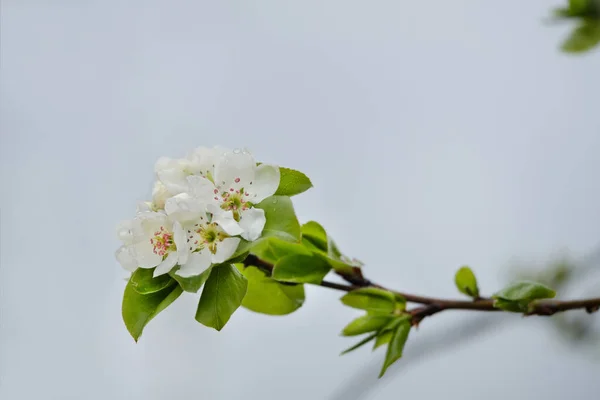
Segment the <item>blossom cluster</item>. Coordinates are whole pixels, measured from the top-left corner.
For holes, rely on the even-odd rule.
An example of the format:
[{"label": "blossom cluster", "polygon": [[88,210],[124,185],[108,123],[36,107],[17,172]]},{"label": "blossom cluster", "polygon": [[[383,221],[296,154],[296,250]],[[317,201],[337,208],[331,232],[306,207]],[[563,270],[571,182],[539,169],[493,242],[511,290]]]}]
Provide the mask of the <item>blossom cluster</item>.
[{"label": "blossom cluster", "polygon": [[161,158],[156,162],[155,169],[156,180],[153,188],[152,201],[139,203],[135,218],[120,223],[117,229],[118,237],[124,243],[116,252],[116,258],[125,269],[133,272],[138,268],[154,269],[154,277],[166,274],[178,266],[175,273],[182,277],[196,276],[207,270],[211,265],[225,262],[233,256],[241,240],[254,241],[260,237],[266,221],[264,210],[254,206],[277,191],[280,180],[280,172],[277,166],[262,164],[258,165],[253,156],[248,150],[232,150],[219,147],[209,148],[199,147],[182,159]]}]

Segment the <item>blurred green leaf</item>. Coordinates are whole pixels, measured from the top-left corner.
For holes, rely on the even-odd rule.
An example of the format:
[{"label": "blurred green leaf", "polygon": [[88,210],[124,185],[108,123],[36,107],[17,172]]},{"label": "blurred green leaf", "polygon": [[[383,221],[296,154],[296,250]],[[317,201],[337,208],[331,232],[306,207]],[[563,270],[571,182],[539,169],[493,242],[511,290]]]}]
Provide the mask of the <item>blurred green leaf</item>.
[{"label": "blurred green leaf", "polygon": [[405,319],[396,327],[390,340],[388,346],[384,363],[381,371],[379,377],[380,378],[384,375],[387,369],[396,361],[401,358],[403,353],[403,349],[408,338],[411,327],[411,324],[409,320]]},{"label": "blurred green leaf", "polygon": [[596,46],[600,43],[600,18],[584,18],[576,28],[572,32],[570,35],[562,45],[562,50],[569,53],[581,53],[589,50]]},{"label": "blurred green leaf", "polygon": [[471,297],[475,298],[479,297],[479,290],[476,278],[474,274],[471,269],[467,266],[463,266],[456,272],[455,277],[455,282],[456,286],[460,292]]},{"label": "blurred green leaf", "polygon": [[349,323],[343,330],[342,333],[343,336],[354,336],[378,330],[391,321],[394,318],[390,316],[383,316],[379,315],[375,316],[370,315],[366,315],[358,318]]},{"label": "blurred green leaf", "polygon": [[343,355],[355,350],[361,347],[372,340],[377,336],[377,333],[370,335],[356,344],[347,349],[343,351],[340,355]]},{"label": "blurred green leaf", "polygon": [[378,334],[378,335],[375,341],[373,349],[374,350],[381,346],[389,343],[394,334],[393,330],[385,330]]},{"label": "blurred green leaf", "polygon": [[521,281],[510,285],[496,293],[491,297],[495,300],[494,307],[513,312],[527,312],[530,303],[535,300],[551,298],[555,297],[556,293],[555,291],[540,283],[528,281]]},{"label": "blurred green leaf", "polygon": [[392,313],[396,307],[396,300],[394,294],[385,290],[374,288],[361,288],[348,293],[341,298],[342,303],[350,307],[370,311],[385,313]]}]

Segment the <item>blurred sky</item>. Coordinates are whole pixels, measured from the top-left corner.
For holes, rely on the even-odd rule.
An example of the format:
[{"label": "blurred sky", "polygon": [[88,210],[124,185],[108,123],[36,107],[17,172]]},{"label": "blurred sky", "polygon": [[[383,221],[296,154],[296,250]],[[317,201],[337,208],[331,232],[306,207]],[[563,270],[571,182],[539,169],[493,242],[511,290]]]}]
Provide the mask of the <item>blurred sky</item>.
[{"label": "blurred sky", "polygon": [[[136,345],[121,322],[120,305],[125,275],[114,259],[116,222],[132,217],[136,201],[149,197],[154,160],[163,155],[176,157],[199,145],[248,146],[260,160],[300,169],[311,177],[316,188],[294,199],[299,219],[321,221],[345,253],[363,260],[367,276],[397,289],[441,296],[456,296],[452,280],[455,269],[466,262],[474,267],[485,293],[500,287],[515,259],[540,262],[564,249],[579,257],[592,249],[600,239],[600,119],[598,115],[600,51],[573,58],[556,50],[569,26],[545,26],[543,20],[560,1],[481,0],[425,1],[167,1],[1,0],[1,138],[0,399],[70,399],[329,399],[352,382],[355,372],[382,362],[383,352],[358,351],[340,358],[337,354],[355,341],[338,337],[343,326],[359,313],[340,306],[340,293],[309,286],[305,307],[287,317],[270,317],[239,309],[220,334],[194,321],[196,296],[185,295],[152,322]],[[510,325],[414,364],[378,382],[367,398],[472,399],[593,399],[600,389],[600,363],[564,347],[548,329],[547,320],[510,318]],[[411,337],[406,352],[411,355],[411,343],[442,336],[465,316],[450,312],[425,321]]]}]

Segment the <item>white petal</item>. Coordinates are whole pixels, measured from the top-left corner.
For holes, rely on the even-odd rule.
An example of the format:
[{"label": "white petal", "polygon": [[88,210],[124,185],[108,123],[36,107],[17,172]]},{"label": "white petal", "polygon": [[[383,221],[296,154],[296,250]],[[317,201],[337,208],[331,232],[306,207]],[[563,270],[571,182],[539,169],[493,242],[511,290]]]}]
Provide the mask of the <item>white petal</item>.
[{"label": "white petal", "polygon": [[172,196],[171,192],[170,192],[162,182],[158,181],[154,185],[152,195],[152,208],[160,209],[164,208],[165,203],[166,199]]},{"label": "white petal", "polygon": [[134,239],[133,226],[134,221],[130,220],[120,222],[117,226],[117,236],[123,243],[128,244],[132,244]]},{"label": "white petal", "polygon": [[138,202],[136,206],[136,213],[141,213],[148,212],[152,211],[152,202],[149,202],[145,201],[143,202]]},{"label": "white petal", "polygon": [[242,187],[247,187],[253,181],[256,167],[256,163],[252,155],[248,152],[233,151],[233,152],[226,153],[220,157],[215,166],[215,184],[224,190],[228,190],[230,188],[238,189]]},{"label": "white petal", "polygon": [[138,266],[137,262],[131,253],[127,246],[122,246],[116,251],[115,255],[118,261],[124,269],[132,272],[136,270]]},{"label": "white petal", "polygon": [[186,193],[182,193],[168,199],[165,204],[165,212],[174,220],[182,222],[190,222],[206,215],[206,205],[199,200]]},{"label": "white petal", "polygon": [[175,252],[170,252],[167,256],[156,268],[153,274],[154,278],[155,277],[166,274],[167,273],[177,264],[177,253]]},{"label": "white petal", "polygon": [[188,171],[189,167],[189,161],[184,159],[171,159],[164,157],[158,160],[155,166],[156,175],[158,179],[172,195],[178,194],[187,191],[187,183],[186,178],[189,173]]},{"label": "white petal", "polygon": [[213,148],[203,147],[199,147],[189,154],[187,158],[190,162],[190,169],[195,173],[203,176],[212,175],[214,174],[214,167],[219,156],[230,150],[217,146]]},{"label": "white petal", "polygon": [[219,203],[221,198],[218,190],[213,183],[208,179],[204,177],[195,175],[193,176],[188,176],[187,179],[190,194],[204,203]]},{"label": "white petal", "polygon": [[253,241],[259,238],[265,225],[266,221],[264,210],[257,208],[252,208],[242,212],[239,224],[244,231],[241,235],[243,238],[249,241]]},{"label": "white petal", "polygon": [[212,221],[217,223],[228,235],[235,236],[240,235],[244,231],[243,229],[234,218],[232,211],[224,211],[219,208],[217,209],[209,207],[209,211],[212,208],[213,217]]},{"label": "white petal", "polygon": [[189,277],[198,275],[205,271],[210,267],[211,263],[211,255],[210,250],[206,249],[199,252],[192,253],[189,258],[186,264],[182,265],[178,271],[176,271],[176,274],[182,277]]},{"label": "white petal", "polygon": [[222,241],[218,243],[217,248],[216,254],[212,255],[212,262],[216,264],[221,263],[225,261],[231,257],[235,252],[240,242],[240,238],[227,238]]},{"label": "white petal", "polygon": [[280,180],[280,171],[278,166],[262,164],[256,168],[255,179],[252,185],[245,187],[246,191],[252,195],[252,202],[257,203],[274,194],[279,186]]},{"label": "white petal", "polygon": [[173,237],[175,245],[177,249],[178,264],[183,264],[187,262],[190,251],[187,245],[187,237],[183,228],[179,222],[175,222],[173,229]]},{"label": "white petal", "polygon": [[147,240],[137,243],[130,248],[131,255],[136,259],[140,268],[152,268],[156,266],[161,262],[162,258],[160,255],[154,253],[152,244]]}]

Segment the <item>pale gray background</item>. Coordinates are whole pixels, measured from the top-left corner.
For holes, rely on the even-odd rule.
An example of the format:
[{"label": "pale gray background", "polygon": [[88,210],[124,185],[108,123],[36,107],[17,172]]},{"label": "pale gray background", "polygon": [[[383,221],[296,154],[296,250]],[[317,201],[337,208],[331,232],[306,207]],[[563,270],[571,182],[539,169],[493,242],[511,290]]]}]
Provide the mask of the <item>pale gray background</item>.
[{"label": "pale gray background", "polygon": [[[569,27],[544,25],[543,20],[559,1],[485,0],[389,1],[165,1],[1,0],[1,126],[2,204],[0,291],[0,398],[4,400],[37,399],[329,399],[354,381],[354,374],[367,367],[374,378],[384,353],[365,350],[341,358],[337,353],[354,341],[337,336],[342,327],[358,313],[340,306],[337,292],[310,286],[306,306],[283,319],[239,310],[220,334],[194,322],[195,298],[188,294],[152,322],[136,346],[123,326],[119,310],[124,276],[114,259],[116,222],[132,216],[136,202],[149,195],[154,161],[161,155],[179,156],[197,145],[249,146],[261,160],[301,169],[312,178],[316,188],[294,199],[299,218],[322,221],[345,252],[366,262],[366,274],[395,288],[455,297],[452,274],[463,262],[474,266],[487,293],[501,285],[514,259],[541,262],[566,249],[576,256],[587,254],[600,240],[600,119],[598,113],[600,52],[573,58],[556,51]],[[556,338],[544,320],[510,318],[510,325],[393,373],[368,394],[370,399],[534,399],[598,398],[600,365],[594,357],[573,352]],[[451,312],[424,322],[407,347],[407,358],[422,339],[441,337],[466,315]]]}]

